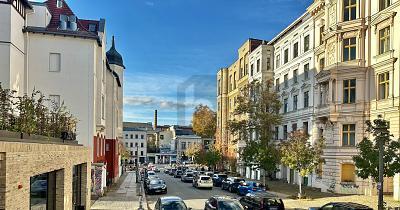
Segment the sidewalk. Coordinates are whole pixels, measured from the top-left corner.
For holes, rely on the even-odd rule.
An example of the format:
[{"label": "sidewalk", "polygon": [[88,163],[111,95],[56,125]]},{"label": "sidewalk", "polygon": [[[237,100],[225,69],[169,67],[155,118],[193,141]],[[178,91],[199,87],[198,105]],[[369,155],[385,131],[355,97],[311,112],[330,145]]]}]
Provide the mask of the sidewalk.
[{"label": "sidewalk", "polygon": [[[91,207],[92,210],[132,210],[138,210],[140,203],[140,198],[138,195],[139,190],[139,186],[136,182],[136,177],[135,172],[127,172],[127,176],[125,178],[117,189],[111,189],[105,196],[100,198],[96,201],[94,203]],[[144,201],[143,208],[147,209]]]}]

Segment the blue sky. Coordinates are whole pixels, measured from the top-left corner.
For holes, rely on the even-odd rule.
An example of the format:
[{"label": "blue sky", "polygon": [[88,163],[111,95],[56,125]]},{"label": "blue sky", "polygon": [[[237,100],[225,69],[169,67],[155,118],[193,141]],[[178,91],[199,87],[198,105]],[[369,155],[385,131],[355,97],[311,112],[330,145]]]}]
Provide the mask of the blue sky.
[{"label": "blue sky", "polygon": [[111,0],[66,0],[79,18],[96,19],[105,18],[108,41],[115,34],[117,50],[123,55],[126,68],[124,82],[125,87],[124,94],[124,121],[153,122],[153,110],[158,109],[159,115],[159,124],[189,124],[191,120],[191,115],[196,104],[202,103],[210,106],[215,109],[216,81],[215,75],[219,68],[229,66],[237,56],[237,50],[244,41],[250,37],[268,40],[272,38],[303,13],[313,0]]}]

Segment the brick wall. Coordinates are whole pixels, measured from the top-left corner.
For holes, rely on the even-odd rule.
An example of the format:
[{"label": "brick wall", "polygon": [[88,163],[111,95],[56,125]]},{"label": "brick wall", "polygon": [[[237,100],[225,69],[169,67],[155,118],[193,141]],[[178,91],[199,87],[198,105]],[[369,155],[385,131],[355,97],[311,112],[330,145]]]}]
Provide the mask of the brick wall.
[{"label": "brick wall", "polygon": [[74,165],[83,164],[82,183],[82,202],[88,209],[90,206],[90,154],[88,148],[81,146],[77,146],[54,144],[24,143],[18,142],[11,142],[5,141],[0,136],[0,209],[30,209],[30,177],[49,172],[56,171],[56,209],[72,209],[72,170]]}]

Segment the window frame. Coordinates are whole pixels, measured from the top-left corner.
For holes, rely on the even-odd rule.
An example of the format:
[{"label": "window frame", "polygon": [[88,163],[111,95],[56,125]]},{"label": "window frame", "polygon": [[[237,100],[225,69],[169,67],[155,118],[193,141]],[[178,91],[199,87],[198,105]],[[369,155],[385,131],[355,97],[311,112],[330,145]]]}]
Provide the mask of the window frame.
[{"label": "window frame", "polygon": [[[355,0],[355,4],[352,4],[352,1],[354,0],[344,0],[343,3],[343,22],[350,21],[354,20],[357,19],[357,12],[358,4],[358,0]],[[348,13],[348,19],[346,19],[346,10]],[[354,19],[352,17],[353,12],[355,13],[355,15]],[[348,2],[348,5],[346,5],[346,2]],[[353,9],[354,11],[352,11]]]},{"label": "window frame", "polygon": [[[387,27],[380,29],[378,33],[379,38],[378,45],[378,53],[379,55],[384,54],[390,51],[391,45],[390,47],[391,42],[390,38],[390,26],[387,26]],[[383,35],[382,33],[383,31]],[[383,45],[382,43],[383,41]]]},{"label": "window frame", "polygon": [[310,107],[309,106],[309,91],[305,91],[303,97],[303,102],[304,104],[303,103],[304,108]]},{"label": "window frame", "polygon": [[299,55],[299,42],[295,42],[293,45],[293,59],[297,58]]},{"label": "window frame", "polygon": [[294,95],[293,98],[293,109],[295,112],[298,108],[298,95]]},{"label": "window frame", "polygon": [[[343,39],[343,57],[342,55],[343,62],[345,62],[355,60],[357,59],[357,38],[355,37],[351,37],[349,38]],[[355,52],[354,59],[352,59],[352,58],[352,49],[354,49],[354,54]],[[345,55],[345,51],[348,51],[348,55],[346,59]],[[348,43],[346,46],[346,42],[348,39]],[[354,41],[354,43],[351,42]]]},{"label": "window frame", "polygon": [[[304,63],[303,68],[304,80],[308,80],[309,78],[309,65],[310,67],[309,63],[305,64]],[[307,69],[306,67],[307,65]]]},{"label": "window frame", "polygon": [[[378,89],[377,87],[378,93],[378,100],[384,100],[389,98],[389,94],[390,88],[389,90],[390,82],[390,72],[388,71],[389,72],[384,72],[377,75],[378,79],[377,78],[378,84]],[[384,90],[384,95],[382,98],[381,91],[381,86],[383,86]],[[383,80],[381,80],[381,76],[383,76]]]},{"label": "window frame", "polygon": [[[61,72],[61,65],[62,67],[61,62],[62,62],[61,53],[57,53],[51,52],[49,54],[49,72]],[[53,70],[52,67],[52,57],[53,59],[52,55],[55,56],[57,56],[58,60],[58,70]]]},{"label": "window frame", "polygon": [[[356,124],[343,124],[342,127],[342,140],[341,138],[342,147],[355,147],[356,145]],[[351,142],[351,137],[354,136],[354,142]],[[347,137],[347,142],[344,142],[345,136]]]},{"label": "window frame", "polygon": [[390,0],[379,0],[379,6],[378,4],[379,8],[379,11],[381,11],[391,6],[392,5],[392,1]]},{"label": "window frame", "polygon": [[281,60],[280,55],[279,53],[278,56],[277,54],[275,60],[276,58],[276,68],[279,68],[281,63],[280,64]]},{"label": "window frame", "polygon": [[288,112],[288,98],[285,98],[284,100],[283,107],[284,105],[283,109],[284,107],[283,112],[286,113]]},{"label": "window frame", "polygon": [[[358,81],[355,78],[351,79],[343,80],[343,104],[352,104],[356,103],[357,96],[356,92],[357,82]],[[352,90],[354,90],[354,101],[351,100],[352,96]],[[354,83],[354,86],[351,85],[352,81],[356,81]],[[347,102],[345,99],[347,94]]]},{"label": "window frame", "polygon": [[289,48],[286,48],[284,51],[284,64],[288,63],[289,61]]},{"label": "window frame", "polygon": [[310,50],[310,36],[308,33],[304,38],[304,52],[306,52]]}]

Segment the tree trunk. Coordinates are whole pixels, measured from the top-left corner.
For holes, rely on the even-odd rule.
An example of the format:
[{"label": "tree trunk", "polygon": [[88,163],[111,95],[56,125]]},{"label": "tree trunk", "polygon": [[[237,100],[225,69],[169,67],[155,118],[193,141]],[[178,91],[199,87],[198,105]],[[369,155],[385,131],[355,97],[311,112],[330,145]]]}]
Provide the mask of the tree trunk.
[{"label": "tree trunk", "polygon": [[266,172],[267,171],[263,170],[263,184],[266,188]]},{"label": "tree trunk", "polygon": [[301,179],[302,181],[302,176],[300,174],[300,172],[298,178],[299,178],[298,182],[299,186],[299,193],[298,196],[300,200],[302,197],[302,184]]}]

